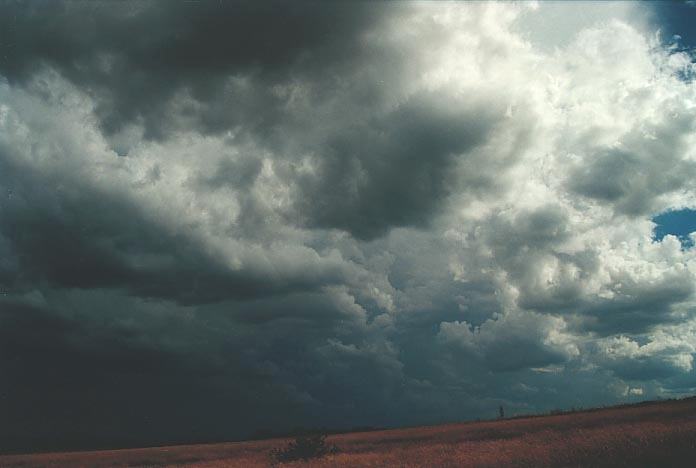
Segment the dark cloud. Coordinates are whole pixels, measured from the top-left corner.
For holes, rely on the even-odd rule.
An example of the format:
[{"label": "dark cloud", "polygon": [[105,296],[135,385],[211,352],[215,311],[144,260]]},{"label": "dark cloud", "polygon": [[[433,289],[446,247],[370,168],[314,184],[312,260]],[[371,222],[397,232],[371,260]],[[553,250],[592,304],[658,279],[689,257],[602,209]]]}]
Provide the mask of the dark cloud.
[{"label": "dark cloud", "polygon": [[398,424],[410,410],[426,415],[429,401],[421,396],[416,404],[412,401],[420,392],[418,384],[403,374],[397,348],[387,342],[365,341],[365,331],[359,329],[360,320],[341,311],[339,304],[316,295],[246,303],[229,302],[197,309],[158,301],[142,301],[104,290],[62,292],[56,290],[0,297],[0,369],[5,377],[0,385],[0,406],[4,416],[0,431],[1,450],[59,449],[234,439],[249,436],[259,429],[289,430],[300,424],[335,427]]},{"label": "dark cloud", "polygon": [[[0,368],[4,377],[0,388],[3,423],[0,429],[0,449],[7,450],[63,449],[100,446],[105,447],[196,440],[212,440],[247,436],[256,428],[279,423],[278,415],[286,411],[293,415],[299,405],[268,376],[244,362],[238,345],[215,331],[176,313],[174,304],[162,317],[155,307],[122,300],[112,295],[116,303],[105,307],[103,294],[90,308],[87,301],[72,302],[67,309],[40,295],[31,300],[6,298],[0,299]],[[259,412],[260,402],[265,410]]]},{"label": "dark cloud", "polygon": [[385,234],[390,228],[402,226],[426,227],[431,219],[443,207],[446,197],[457,188],[457,162],[467,158],[467,153],[486,139],[496,121],[502,117],[502,110],[475,97],[454,100],[445,93],[424,93],[413,96],[388,114],[348,128],[344,128],[315,149],[317,168],[309,175],[300,176],[296,182],[299,192],[292,218],[306,219],[305,224],[314,227],[344,229],[360,239],[370,239]]},{"label": "dark cloud", "polygon": [[117,288],[138,296],[170,299],[186,304],[213,302],[233,298],[250,298],[313,289],[340,282],[347,273],[339,264],[320,267],[320,272],[305,271],[301,276],[277,271],[273,281],[260,270],[234,268],[205,250],[194,237],[175,232],[147,217],[139,207],[124,198],[107,193],[66,176],[57,175],[47,181],[41,173],[14,165],[8,157],[0,161],[3,183],[11,193],[0,208],[3,222],[0,228],[6,247],[14,254],[6,259],[10,270],[4,274],[6,288],[21,291],[36,283],[66,288]]},{"label": "dark cloud", "polygon": [[[211,2],[177,2],[164,8],[157,2],[110,4],[57,3],[5,4],[3,43],[11,44],[0,70],[12,83],[27,83],[42,66],[52,67],[95,99],[102,127],[118,154],[128,154],[127,124],[143,126],[145,137],[161,139],[184,126],[207,133],[234,130],[273,150],[276,156],[293,165],[300,150],[314,154],[315,175],[290,176],[299,189],[295,206],[288,216],[306,226],[343,229],[364,240],[382,235],[395,226],[426,226],[455,184],[453,170],[458,159],[483,142],[505,109],[477,95],[452,102],[446,93],[424,93],[414,96],[381,117],[375,104],[383,101],[387,86],[398,88],[398,74],[404,67],[405,58],[378,48],[370,52],[391,62],[383,67],[381,78],[390,81],[381,87],[365,79],[362,35],[384,15],[385,5],[369,3],[315,2],[289,3]],[[288,94],[277,90],[299,83],[309,90],[310,106],[336,99],[349,109],[363,104],[364,121],[343,118],[333,132],[289,145],[288,132],[301,132],[318,123],[288,108]],[[206,181],[213,187],[254,182],[241,168],[227,166]],[[247,167],[258,173],[259,158],[249,157]],[[391,5],[391,14],[402,7]],[[131,37],[148,37],[134,42]]]},{"label": "dark cloud", "polygon": [[[248,127],[269,125],[281,103],[267,92],[250,100],[246,89],[226,90],[225,83],[229,77],[250,75],[269,86],[291,79],[294,74],[312,74],[337,61],[345,61],[359,50],[359,34],[382,16],[385,6],[378,3],[314,2],[295,2],[275,1],[259,3],[245,0],[224,2],[212,1],[142,2],[3,2],[0,24],[0,41],[3,45],[0,72],[13,82],[23,82],[41,66],[53,67],[95,97],[103,129],[108,133],[116,132],[129,123],[142,121],[148,137],[162,138],[167,131],[167,105],[177,91],[185,90],[203,105],[196,121],[200,130],[214,132],[242,123]],[[233,92],[224,101],[225,109],[214,103],[229,91]]]}]

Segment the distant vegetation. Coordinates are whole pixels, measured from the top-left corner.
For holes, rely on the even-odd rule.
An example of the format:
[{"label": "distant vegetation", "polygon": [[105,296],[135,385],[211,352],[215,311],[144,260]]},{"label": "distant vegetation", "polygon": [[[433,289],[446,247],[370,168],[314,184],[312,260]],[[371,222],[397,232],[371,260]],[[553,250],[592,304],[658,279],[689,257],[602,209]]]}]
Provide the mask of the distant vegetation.
[{"label": "distant vegetation", "polygon": [[289,430],[283,430],[261,429],[255,431],[249,436],[247,440],[262,440],[294,437],[301,436],[305,436],[317,434],[324,434],[328,435],[361,432],[365,432],[386,430],[387,428],[383,427],[369,426],[354,426],[349,428],[339,428],[317,427],[311,428],[303,427],[299,427]]},{"label": "distant vegetation", "polygon": [[272,462],[279,463],[303,460],[304,461],[316,458],[320,458],[324,456],[337,453],[339,449],[334,445],[326,444],[326,435],[322,434],[314,434],[316,435],[298,436],[285,447],[281,449],[273,449],[271,452],[271,458]]}]

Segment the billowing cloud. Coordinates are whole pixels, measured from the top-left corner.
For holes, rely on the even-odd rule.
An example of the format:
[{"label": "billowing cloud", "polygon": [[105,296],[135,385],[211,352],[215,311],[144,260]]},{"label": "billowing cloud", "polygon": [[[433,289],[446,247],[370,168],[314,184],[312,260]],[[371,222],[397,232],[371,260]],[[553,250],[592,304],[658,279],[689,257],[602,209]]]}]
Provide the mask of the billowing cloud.
[{"label": "billowing cloud", "polygon": [[[655,236],[653,218],[663,212],[696,208],[696,91],[691,50],[675,38],[659,36],[664,7],[639,4],[364,3],[152,2],[105,3],[57,2],[4,3],[0,8],[0,294],[0,449],[132,444],[243,437],[263,428],[420,424],[493,415],[501,403],[509,414],[694,393],[696,250],[673,235]],[[565,28],[541,27],[555,17]]]}]

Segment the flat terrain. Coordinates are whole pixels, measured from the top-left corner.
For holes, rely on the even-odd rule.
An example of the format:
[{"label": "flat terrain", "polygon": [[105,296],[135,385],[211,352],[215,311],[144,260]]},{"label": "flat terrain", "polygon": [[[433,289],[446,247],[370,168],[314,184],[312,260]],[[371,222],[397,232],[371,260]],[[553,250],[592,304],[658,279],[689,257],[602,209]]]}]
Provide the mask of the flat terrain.
[{"label": "flat terrain", "polygon": [[[510,466],[530,467],[557,466],[696,467],[696,398],[545,416],[346,434],[330,436],[326,441],[338,446],[339,453],[305,463],[289,463],[282,466],[336,466],[340,467],[371,466],[493,467]],[[249,467],[270,465],[269,451],[287,444],[287,438],[260,441],[101,451],[0,456],[0,467],[108,467],[119,466]]]}]

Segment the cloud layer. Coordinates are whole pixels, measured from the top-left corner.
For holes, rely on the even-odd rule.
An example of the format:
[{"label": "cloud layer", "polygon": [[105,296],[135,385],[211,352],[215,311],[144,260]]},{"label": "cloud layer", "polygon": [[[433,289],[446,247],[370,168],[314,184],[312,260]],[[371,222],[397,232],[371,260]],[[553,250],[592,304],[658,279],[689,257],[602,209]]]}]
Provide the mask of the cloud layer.
[{"label": "cloud layer", "polygon": [[[592,4],[581,19],[553,4],[339,3],[208,2],[4,3],[0,8],[0,313],[0,449],[132,444],[242,437],[262,428],[418,424],[493,416],[501,403],[509,414],[694,393],[696,251],[669,234],[656,241],[652,217],[669,209],[696,208],[696,71],[687,47],[657,34],[659,13],[635,4]],[[563,17],[568,35],[538,24],[552,17]]]}]

